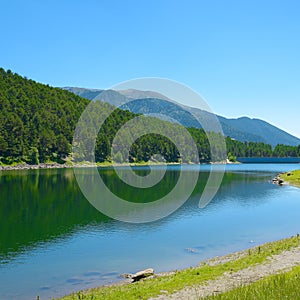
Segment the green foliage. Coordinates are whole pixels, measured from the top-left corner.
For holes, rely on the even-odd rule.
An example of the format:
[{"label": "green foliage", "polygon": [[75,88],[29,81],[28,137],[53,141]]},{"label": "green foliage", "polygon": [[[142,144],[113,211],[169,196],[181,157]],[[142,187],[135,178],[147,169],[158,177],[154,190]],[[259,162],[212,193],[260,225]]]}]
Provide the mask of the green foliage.
[{"label": "green foliage", "polygon": [[[98,127],[99,116],[104,116],[109,115],[103,124],[97,136],[95,147],[95,158],[96,162],[112,161],[110,152],[113,144],[115,156],[114,161],[118,163],[125,162],[147,162],[156,154],[162,155],[165,161],[169,163],[175,163],[181,161],[181,156],[178,149],[171,140],[163,135],[165,133],[171,137],[176,137],[182,146],[185,154],[186,162],[209,162],[211,158],[210,147],[206,134],[202,129],[188,128],[188,131],[193,138],[198,148],[198,158],[193,154],[192,147],[187,139],[186,129],[183,126],[151,117],[139,116],[140,123],[146,131],[162,132],[162,134],[152,133],[140,136],[141,128],[137,125],[128,125],[128,122],[138,116],[135,114],[125,110],[116,109],[110,114],[112,108],[109,104],[98,101],[91,102],[85,113],[87,126],[80,126],[78,133],[79,138],[75,139],[76,149],[75,162],[93,161],[94,133],[85,127]],[[123,146],[131,140],[132,136],[138,136],[140,137],[131,145],[128,158]],[[116,137],[117,132],[126,124],[131,127]],[[221,151],[216,151],[218,160],[223,160],[227,157],[222,157]],[[222,139],[221,135],[212,133],[215,139]]]},{"label": "green foliage", "polygon": [[229,153],[233,156],[240,157],[272,157],[273,155],[272,146],[261,142],[242,142],[235,140],[234,140],[229,137],[226,138],[227,149],[228,153]]},{"label": "green foliage", "polygon": [[114,161],[117,163],[121,163],[124,162],[123,156],[121,152],[119,150],[114,157]]},{"label": "green foliage", "polygon": [[273,156],[278,157],[299,157],[300,155],[300,145],[298,146],[292,146],[279,144],[275,147],[273,152]]},{"label": "green foliage", "polygon": [[277,145],[273,150],[271,145],[260,142],[241,142],[227,137],[226,140],[227,150],[232,156],[241,157],[300,157],[300,144],[299,146]]},{"label": "green foliage", "polygon": [[38,165],[39,163],[39,153],[37,148],[35,147],[31,147],[29,150],[29,155],[28,155],[29,157],[28,162],[29,164]]},{"label": "green foliage", "polygon": [[52,158],[52,154],[55,152],[58,158],[64,157],[70,153],[70,144],[72,143],[73,133],[78,118],[89,101],[63,90],[34,82],[18,75],[0,68],[0,107],[1,111],[0,120],[0,156],[3,157],[2,161],[6,163],[11,163],[21,161],[27,161],[30,163],[44,162]]},{"label": "green foliage", "polygon": [[235,156],[230,152],[228,152],[228,160],[231,162],[236,162],[236,156]]}]

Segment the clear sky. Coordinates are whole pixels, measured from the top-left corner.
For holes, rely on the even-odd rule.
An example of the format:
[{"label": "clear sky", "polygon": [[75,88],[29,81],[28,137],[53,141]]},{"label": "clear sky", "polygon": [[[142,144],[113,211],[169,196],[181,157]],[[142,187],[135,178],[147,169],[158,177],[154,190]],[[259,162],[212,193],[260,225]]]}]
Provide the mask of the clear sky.
[{"label": "clear sky", "polygon": [[[250,116],[263,119],[295,135],[300,136],[300,0],[275,1],[225,1],[127,0],[69,0],[29,0],[2,0],[0,6],[1,11],[0,26],[0,66],[41,82],[56,86],[76,86],[96,88],[107,88],[125,80],[140,77],[164,77],[184,83],[200,93],[216,113],[228,117]],[[185,104],[197,107],[197,103],[187,100]]]}]

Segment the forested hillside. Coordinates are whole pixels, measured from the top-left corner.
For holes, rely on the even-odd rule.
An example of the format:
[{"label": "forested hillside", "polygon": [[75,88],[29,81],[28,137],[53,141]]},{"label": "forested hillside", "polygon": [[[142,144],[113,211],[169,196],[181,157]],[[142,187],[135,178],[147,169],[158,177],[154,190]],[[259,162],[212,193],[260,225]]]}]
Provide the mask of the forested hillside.
[{"label": "forested hillside", "polygon": [[[0,68],[0,164],[9,164],[17,162],[25,162],[31,164],[37,164],[41,162],[54,161],[63,163],[65,158],[71,155],[71,147],[75,128],[80,116],[90,101],[75,95],[68,91],[42,84],[36,82]],[[177,148],[169,139],[159,134],[148,134],[140,137],[131,147],[129,158],[130,162],[148,161],[155,153],[161,153],[167,162],[177,162],[182,160]],[[300,147],[294,146],[277,145],[273,150],[269,144],[249,142],[240,142],[227,137],[226,142],[229,156],[233,161],[235,156],[255,157],[268,157],[272,156],[287,157],[300,156]],[[95,156],[97,162],[111,161],[111,145],[118,130],[127,122],[138,115],[129,111],[116,109],[106,121],[100,130],[96,141]],[[212,157],[207,136],[202,129],[187,128],[196,143],[200,162],[210,162]],[[158,133],[167,130],[174,135],[180,135],[183,127],[176,124],[154,118],[150,119]],[[99,115],[112,109],[112,105],[97,100],[91,113],[94,120]],[[214,160],[225,160],[221,147],[216,142],[214,151],[215,155]],[[121,142],[115,160],[122,163],[125,159]],[[186,157],[186,162],[193,162],[198,160],[191,155]],[[188,154],[191,149],[190,144],[186,144],[185,149]],[[88,156],[82,157],[76,157],[76,161],[85,160]],[[215,134],[212,139],[217,140],[221,135]],[[89,137],[88,130],[85,135]]]},{"label": "forested hillside", "polygon": [[[65,157],[71,154],[71,148],[75,127],[81,114],[90,101],[65,90],[44,85],[20,76],[8,70],[0,69],[0,162],[7,164],[15,162],[25,162],[31,164],[50,161],[62,162]],[[140,138],[132,147],[130,154],[130,161],[147,161],[154,153],[162,153],[167,162],[177,162],[180,157],[177,149],[168,139],[160,135],[148,134]],[[117,109],[106,121],[100,131],[96,142],[95,153],[96,161],[102,162],[110,159],[111,144],[116,133],[125,123],[137,115],[128,111]],[[196,139],[201,161],[210,162],[211,156],[207,138],[203,130],[190,129]],[[97,119],[97,113],[103,113],[111,108],[111,104],[96,101],[93,118]],[[163,128],[178,128],[178,125],[152,118],[156,127],[163,132]],[[118,159],[121,163],[124,159],[121,152]]]},{"label": "forested hillside", "polygon": [[69,154],[71,149],[70,144],[72,140],[73,132],[76,123],[81,113],[89,101],[62,90],[38,83],[15,74],[8,70],[0,69],[0,108],[1,112],[0,119],[0,154],[3,162],[8,163],[15,161],[22,161],[35,163],[49,159],[58,159]]},{"label": "forested hillside", "polygon": [[258,143],[252,142],[243,142],[237,141],[227,137],[226,140],[227,150],[228,156],[245,157],[300,157],[300,146],[293,146],[280,144],[276,145],[273,150],[271,145],[259,142]]}]

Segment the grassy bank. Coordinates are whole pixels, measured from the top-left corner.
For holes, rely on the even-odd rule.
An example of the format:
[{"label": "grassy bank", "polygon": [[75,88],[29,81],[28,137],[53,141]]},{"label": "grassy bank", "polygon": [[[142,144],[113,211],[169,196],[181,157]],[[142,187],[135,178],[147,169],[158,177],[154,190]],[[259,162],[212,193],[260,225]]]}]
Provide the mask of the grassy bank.
[{"label": "grassy bank", "polygon": [[285,273],[271,276],[251,284],[242,286],[219,295],[207,297],[204,299],[209,300],[230,300],[234,299],[245,300],[254,300],[261,299],[259,300],[280,299],[294,299],[292,300],[300,299],[300,266],[296,266],[290,271]]},{"label": "grassy bank", "polygon": [[300,239],[298,235],[287,239],[269,243],[246,250],[237,254],[231,255],[215,264],[207,262],[198,267],[177,271],[171,275],[156,277],[132,284],[117,285],[106,287],[101,287],[75,293],[61,298],[65,300],[92,299],[127,299],[146,299],[157,296],[163,292],[173,293],[183,288],[203,283],[208,280],[212,280],[216,279],[226,272],[235,272],[254,265],[262,263],[271,255],[278,254],[285,250],[289,250],[299,245],[300,243]]},{"label": "grassy bank", "polygon": [[295,186],[300,187],[300,170],[296,170],[294,171],[288,172],[281,174],[280,173],[280,178],[284,180],[284,182],[286,182],[290,184],[291,185]]}]

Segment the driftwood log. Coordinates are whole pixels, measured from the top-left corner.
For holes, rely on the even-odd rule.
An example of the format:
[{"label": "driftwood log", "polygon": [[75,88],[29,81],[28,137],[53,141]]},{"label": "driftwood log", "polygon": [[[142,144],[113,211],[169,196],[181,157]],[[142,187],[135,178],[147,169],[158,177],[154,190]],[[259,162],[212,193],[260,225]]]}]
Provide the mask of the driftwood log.
[{"label": "driftwood log", "polygon": [[147,269],[146,269],[138,272],[134,274],[122,274],[121,276],[125,278],[129,278],[132,279],[132,283],[140,280],[144,278],[148,277],[152,275],[154,275],[154,270],[151,268]]}]

